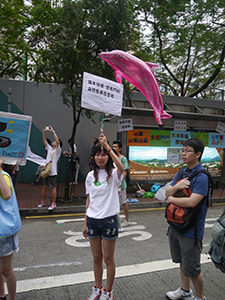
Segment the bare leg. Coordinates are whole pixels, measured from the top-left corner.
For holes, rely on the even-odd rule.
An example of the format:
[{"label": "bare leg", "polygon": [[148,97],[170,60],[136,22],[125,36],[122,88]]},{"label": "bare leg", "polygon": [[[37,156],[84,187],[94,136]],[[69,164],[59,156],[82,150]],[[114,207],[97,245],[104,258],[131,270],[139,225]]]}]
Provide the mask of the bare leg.
[{"label": "bare leg", "polygon": [[111,291],[113,284],[115,276],[115,263],[114,256],[116,240],[114,240],[108,241],[103,239],[104,256],[104,260],[106,264],[107,270],[107,281],[106,290],[107,292]]},{"label": "bare leg", "polygon": [[15,300],[16,298],[16,276],[12,266],[12,253],[11,255],[4,257],[0,257],[0,274],[1,274],[5,277],[8,290],[9,294],[9,300]]},{"label": "bare leg", "polygon": [[201,272],[198,276],[194,277],[191,278],[192,281],[194,285],[196,293],[196,297],[198,297],[202,299],[204,297],[203,292],[204,287],[203,280],[203,275]]},{"label": "bare leg", "polygon": [[190,278],[185,276],[183,273],[182,266],[182,262],[180,265],[180,269],[182,284],[182,288],[187,291],[191,290],[190,289]]},{"label": "bare leg", "polygon": [[55,186],[54,188],[53,186],[52,191],[52,203],[56,204],[57,191]]},{"label": "bare leg", "polygon": [[48,186],[43,186],[42,193],[42,201],[45,202],[47,195]]},{"label": "bare leg", "polygon": [[93,239],[89,239],[91,247],[93,258],[94,273],[95,279],[95,284],[97,288],[101,289],[102,285],[103,267],[103,262],[102,243],[102,238],[98,237],[100,238]]},{"label": "bare leg", "polygon": [[0,296],[2,299],[5,295],[4,286],[4,277],[0,272]]},{"label": "bare leg", "polygon": [[125,220],[128,221],[129,221],[129,210],[128,205],[129,204],[125,203],[123,204],[123,208],[125,216]]}]

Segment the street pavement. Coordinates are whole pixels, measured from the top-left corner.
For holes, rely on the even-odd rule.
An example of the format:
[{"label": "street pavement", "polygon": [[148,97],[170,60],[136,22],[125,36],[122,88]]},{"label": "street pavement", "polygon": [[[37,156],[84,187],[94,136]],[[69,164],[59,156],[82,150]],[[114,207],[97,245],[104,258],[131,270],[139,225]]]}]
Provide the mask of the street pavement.
[{"label": "street pavement", "polygon": [[[85,300],[91,292],[94,281],[91,250],[88,241],[83,238],[81,233],[83,225],[84,213],[69,215],[48,215],[42,214],[35,216],[28,215],[22,217],[22,228],[19,234],[20,246],[20,251],[14,255],[13,264],[17,277],[17,300],[62,299]],[[165,292],[176,289],[180,286],[179,266],[171,262],[166,232],[168,227],[164,215],[164,207],[136,209],[130,212],[131,225],[120,234],[117,241],[115,257],[117,270],[113,288],[115,299],[125,300],[154,299],[166,299]],[[212,225],[222,212],[224,206],[219,203],[209,208],[206,223],[205,236],[203,241],[202,266],[205,288],[205,295],[208,300],[224,299],[224,274],[215,268],[207,253],[211,239],[210,233]],[[103,284],[105,285],[105,278]]]}]

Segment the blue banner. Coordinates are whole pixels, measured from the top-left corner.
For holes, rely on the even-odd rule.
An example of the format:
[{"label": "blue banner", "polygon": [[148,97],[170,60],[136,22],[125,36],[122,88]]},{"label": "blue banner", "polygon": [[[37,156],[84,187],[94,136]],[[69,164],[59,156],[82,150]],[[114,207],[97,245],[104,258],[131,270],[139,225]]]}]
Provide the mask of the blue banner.
[{"label": "blue banner", "polygon": [[26,165],[26,159],[27,147],[29,142],[30,132],[32,117],[28,116],[9,113],[0,112],[0,156],[4,163],[13,164]]},{"label": "blue banner", "polygon": [[190,132],[184,131],[185,132],[179,131],[171,131],[171,135],[170,139],[171,143],[171,147],[178,147],[182,148],[184,141],[190,139]]},{"label": "blue banner", "polygon": [[217,133],[209,133],[209,138],[208,147],[221,148],[225,148],[225,136],[223,134]]}]

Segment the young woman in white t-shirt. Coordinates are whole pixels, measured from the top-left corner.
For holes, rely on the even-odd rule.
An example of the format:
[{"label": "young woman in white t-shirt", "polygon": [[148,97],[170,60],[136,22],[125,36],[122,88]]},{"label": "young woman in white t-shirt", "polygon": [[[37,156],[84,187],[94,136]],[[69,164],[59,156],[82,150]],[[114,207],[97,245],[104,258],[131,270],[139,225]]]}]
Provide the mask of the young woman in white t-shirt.
[{"label": "young woman in white t-shirt", "polygon": [[[123,179],[123,165],[118,157],[110,147],[104,134],[101,134],[99,138],[100,144],[95,149],[93,163],[94,170],[89,172],[86,178],[85,184],[87,197],[86,206],[86,214],[84,226],[82,231],[85,238],[89,238],[93,257],[95,282],[92,293],[87,300],[103,300],[114,299],[112,287],[115,276],[115,266],[114,255],[116,240],[118,236],[118,225],[116,215],[120,212],[118,193],[118,189],[122,179]],[[103,265],[103,257],[107,268],[107,282],[105,290],[102,285]],[[114,161],[116,168],[112,166]]]}]

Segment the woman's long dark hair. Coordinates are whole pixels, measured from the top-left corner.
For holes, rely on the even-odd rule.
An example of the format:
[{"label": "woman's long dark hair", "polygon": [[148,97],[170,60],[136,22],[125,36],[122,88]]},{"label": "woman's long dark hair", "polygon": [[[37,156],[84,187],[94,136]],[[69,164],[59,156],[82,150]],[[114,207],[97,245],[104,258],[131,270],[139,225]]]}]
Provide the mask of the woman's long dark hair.
[{"label": "woman's long dark hair", "polygon": [[102,148],[101,144],[100,144],[96,146],[93,155],[93,167],[94,171],[95,183],[96,184],[98,180],[98,172],[99,168],[95,161],[95,156],[96,154],[101,152],[102,151],[109,157],[105,170],[106,170],[108,176],[107,177],[107,182],[108,182],[112,174],[112,169],[114,168],[113,163],[113,161],[110,155],[108,154],[106,149],[104,148],[102,149]]}]

